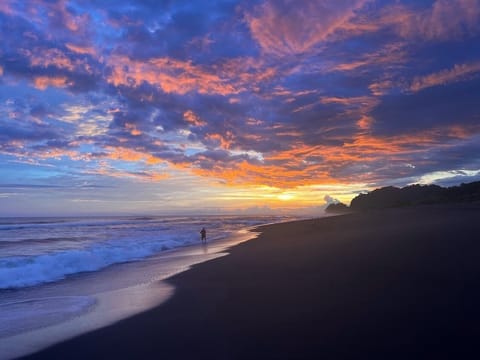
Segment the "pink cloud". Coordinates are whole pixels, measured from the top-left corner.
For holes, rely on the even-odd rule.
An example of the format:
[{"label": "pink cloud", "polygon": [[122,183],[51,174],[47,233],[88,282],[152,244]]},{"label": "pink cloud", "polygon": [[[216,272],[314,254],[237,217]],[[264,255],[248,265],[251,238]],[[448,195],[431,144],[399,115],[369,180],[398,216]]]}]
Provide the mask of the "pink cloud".
[{"label": "pink cloud", "polygon": [[[406,39],[419,38],[427,40],[445,40],[462,38],[473,34],[477,34],[480,30],[480,0],[436,0],[431,7],[424,9],[413,8],[398,2],[392,5],[388,5],[383,9],[378,12],[378,15],[373,15],[366,12],[358,14],[342,24],[338,30],[343,32],[348,36],[350,36],[372,32],[378,32],[390,27],[394,29],[397,34]],[[351,64],[352,66],[356,64],[362,66],[362,60]]]},{"label": "pink cloud", "polygon": [[377,81],[369,85],[369,89],[372,93],[373,95],[377,96],[381,96],[387,94],[391,89],[395,87],[394,81],[390,80],[380,80],[382,81]]},{"label": "pink cloud", "polygon": [[480,31],[480,0],[437,0],[430,9],[423,11],[415,11],[399,5],[388,8],[380,22],[386,25],[394,25],[400,35],[406,38],[419,37],[429,40],[444,40],[462,37]]},{"label": "pink cloud", "polygon": [[345,107],[345,109],[340,115],[358,119],[356,122],[357,127],[362,131],[366,131],[370,130],[373,125],[375,120],[370,114],[373,108],[379,104],[379,100],[375,97],[369,96],[361,96],[359,97],[322,97],[320,101],[323,104],[337,104],[341,105]]},{"label": "pink cloud", "polygon": [[30,62],[32,66],[39,66],[43,67],[54,66],[58,68],[65,69],[72,71],[74,70],[75,66],[71,59],[66,56],[63,52],[58,49],[44,49],[36,47],[32,52],[28,51],[27,53],[30,58]]},{"label": "pink cloud", "polygon": [[14,15],[15,13],[16,12],[12,9],[11,5],[8,0],[5,0],[0,2],[0,12],[2,12],[5,14],[10,15]]},{"label": "pink cloud", "polygon": [[320,101],[323,104],[333,104],[331,103],[346,105],[346,106],[351,105],[362,105],[369,104],[372,102],[372,98],[367,96],[353,97],[340,97],[333,96],[329,97],[322,97]]},{"label": "pink cloud", "polygon": [[354,12],[363,6],[368,0],[307,0],[299,2],[284,0],[279,1],[268,1],[254,9],[253,13],[247,14],[246,19],[253,37],[266,53],[279,55],[304,53],[325,40],[337,30],[338,30],[354,16]]},{"label": "pink cloud", "polygon": [[94,56],[96,55],[96,52],[94,48],[93,47],[76,45],[71,43],[68,43],[64,45],[71,51],[80,54],[86,54]]},{"label": "pink cloud", "polygon": [[387,70],[401,66],[403,64],[409,60],[408,55],[405,49],[405,42],[394,42],[389,44],[388,44],[377,51],[359,55],[357,59],[347,63],[342,63],[332,66],[331,71],[352,71],[365,66],[382,66],[382,68]]},{"label": "pink cloud", "polygon": [[277,68],[266,66],[263,61],[249,57],[241,57],[226,60],[216,65],[214,65],[212,71],[225,79],[230,79],[242,87],[254,85],[263,82],[268,81],[277,75]]},{"label": "pink cloud", "polygon": [[342,71],[350,71],[355,70],[360,67],[365,66],[369,64],[369,62],[365,60],[359,60],[348,63],[342,63],[334,66],[333,70]]},{"label": "pink cloud", "polygon": [[453,68],[449,69],[445,69],[441,71],[424,76],[415,77],[410,87],[410,91],[416,92],[426,88],[449,83],[462,80],[468,78],[476,73],[480,72],[480,62],[474,62],[476,63],[462,64],[456,64]]},{"label": "pink cloud", "polygon": [[46,1],[40,0],[26,0],[22,1],[10,0],[0,0],[0,11],[8,15],[21,17],[28,21],[43,25],[45,23],[44,15],[48,16],[49,25],[52,27],[51,31],[57,34],[59,29],[75,33],[75,35],[85,35],[91,30],[90,21],[90,17],[87,13],[79,14],[71,11],[68,7],[69,4],[67,0]]},{"label": "pink cloud", "polygon": [[72,14],[67,8],[67,1],[61,0],[49,6],[51,10],[49,13],[49,17],[59,19],[63,26],[72,32],[77,33],[81,33],[87,31],[89,28],[88,24],[90,20],[88,14],[84,14],[80,15]]}]

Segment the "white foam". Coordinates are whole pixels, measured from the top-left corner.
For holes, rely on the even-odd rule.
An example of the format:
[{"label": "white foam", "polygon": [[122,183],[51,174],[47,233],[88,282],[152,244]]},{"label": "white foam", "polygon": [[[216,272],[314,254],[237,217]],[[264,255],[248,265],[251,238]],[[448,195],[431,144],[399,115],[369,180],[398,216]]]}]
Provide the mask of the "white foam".
[{"label": "white foam", "polygon": [[164,251],[198,243],[200,224],[208,224],[208,241],[224,238],[243,227],[271,220],[266,218],[239,217],[167,218],[123,218],[53,219],[50,224],[44,220],[30,223],[20,222],[2,225],[7,226],[13,225],[26,228],[9,231],[4,229],[0,233],[0,243],[2,239],[2,254],[0,254],[0,289],[15,289],[58,281],[74,274],[97,271],[115,264],[141,260]]},{"label": "white foam", "polygon": [[[162,253],[143,262],[123,264],[113,267],[108,270],[83,277],[79,277],[74,281],[65,282],[48,286],[32,288],[21,291],[27,293],[42,294],[41,298],[35,295],[31,300],[48,315],[54,312],[57,307],[54,302],[63,303],[67,308],[64,313],[70,310],[78,315],[59,323],[47,324],[39,328],[0,338],[0,360],[12,359],[33,353],[59,342],[108,325],[156,306],[170,298],[174,292],[174,288],[161,280],[188,269],[191,265],[226,255],[225,250],[231,246],[250,239],[256,235],[247,231],[241,231],[235,236],[223,241],[188,247]],[[27,305],[25,301],[14,301],[4,304],[7,310],[9,306],[15,311],[20,310],[11,307]],[[75,296],[49,297],[53,294],[74,292]],[[85,292],[89,292],[93,288],[105,289],[100,292],[94,293],[85,296]],[[89,309],[88,313],[84,311],[89,305],[93,298],[95,302]],[[18,317],[23,318],[22,314],[10,315],[12,320]],[[12,296],[19,296],[18,292],[11,292]],[[34,315],[35,311],[25,313]]]},{"label": "white foam", "polygon": [[127,239],[97,243],[82,249],[72,249],[33,256],[13,256],[0,259],[0,289],[18,288],[56,281],[64,278],[68,275],[99,270],[114,264],[138,260],[166,250],[187,245],[195,241],[188,237],[177,236],[176,238],[164,239]]}]

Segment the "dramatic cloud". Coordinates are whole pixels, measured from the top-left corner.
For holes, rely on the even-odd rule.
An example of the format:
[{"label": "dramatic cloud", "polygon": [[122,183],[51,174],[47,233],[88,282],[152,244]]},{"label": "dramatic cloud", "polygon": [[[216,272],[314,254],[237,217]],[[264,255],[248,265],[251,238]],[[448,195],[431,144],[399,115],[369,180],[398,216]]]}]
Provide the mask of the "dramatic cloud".
[{"label": "dramatic cloud", "polygon": [[[480,0],[389,1],[385,0],[219,0],[204,2],[180,1],[120,1],[4,0],[0,4],[0,159],[3,184],[57,185],[62,189],[87,184],[124,189],[108,195],[130,199],[135,196],[128,188],[154,190],[166,197],[200,188],[194,202],[229,207],[241,193],[242,207],[254,209],[260,200],[271,208],[287,203],[310,207],[333,198],[347,202],[360,191],[388,184],[403,185],[415,182],[469,180],[479,178],[480,125]],[[15,197],[35,194],[35,187],[15,189]]]}]

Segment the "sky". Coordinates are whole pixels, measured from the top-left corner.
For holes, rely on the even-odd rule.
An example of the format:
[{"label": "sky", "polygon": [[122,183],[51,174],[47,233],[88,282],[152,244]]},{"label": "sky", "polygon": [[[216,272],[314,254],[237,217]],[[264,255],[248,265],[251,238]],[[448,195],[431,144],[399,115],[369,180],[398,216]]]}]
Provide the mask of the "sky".
[{"label": "sky", "polygon": [[119,214],[144,214],[314,213],[336,199],[347,203],[358,194],[381,186],[435,183],[446,186],[480,180],[480,0],[259,0],[255,1],[117,0],[1,0],[0,5],[0,216],[37,216]]}]

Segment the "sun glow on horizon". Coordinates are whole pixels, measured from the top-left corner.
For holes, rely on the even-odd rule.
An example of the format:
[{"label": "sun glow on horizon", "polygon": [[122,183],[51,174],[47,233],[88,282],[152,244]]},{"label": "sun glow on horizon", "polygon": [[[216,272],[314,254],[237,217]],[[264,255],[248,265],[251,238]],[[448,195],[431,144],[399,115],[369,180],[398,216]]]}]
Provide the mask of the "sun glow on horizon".
[{"label": "sun glow on horizon", "polygon": [[297,197],[294,194],[290,193],[283,193],[278,195],[277,194],[277,198],[282,201],[289,201],[294,199]]}]

